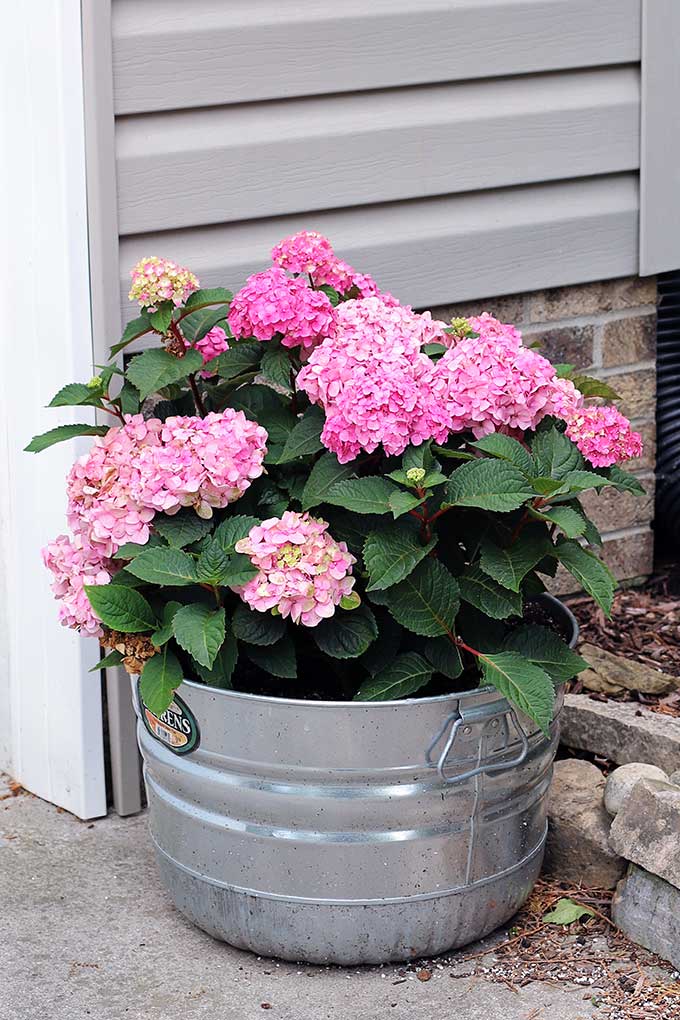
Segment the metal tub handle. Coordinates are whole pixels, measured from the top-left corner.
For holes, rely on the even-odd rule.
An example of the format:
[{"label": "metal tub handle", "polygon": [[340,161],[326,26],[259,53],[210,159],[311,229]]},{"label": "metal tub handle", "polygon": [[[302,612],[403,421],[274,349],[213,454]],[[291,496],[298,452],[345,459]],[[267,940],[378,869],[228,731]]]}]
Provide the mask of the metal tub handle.
[{"label": "metal tub handle", "polygon": [[482,773],[498,771],[520,765],[526,760],[529,750],[529,741],[513,708],[509,706],[500,714],[509,718],[518,734],[522,746],[520,752],[515,758],[495,763],[487,763],[477,766],[455,776],[447,776],[446,771],[447,761],[461,727],[466,721],[464,711],[452,713],[448,718],[428,748],[426,754],[427,763],[433,765],[432,752],[450,726],[451,730],[441,753],[436,763],[437,770],[443,782],[449,785],[456,785]]}]

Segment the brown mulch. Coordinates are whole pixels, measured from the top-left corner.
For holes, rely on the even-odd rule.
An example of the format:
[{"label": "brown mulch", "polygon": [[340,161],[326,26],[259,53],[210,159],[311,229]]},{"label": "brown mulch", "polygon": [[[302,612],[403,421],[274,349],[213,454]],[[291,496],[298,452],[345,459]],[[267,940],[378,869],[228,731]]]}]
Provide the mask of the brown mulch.
[{"label": "brown mulch", "polygon": [[[611,619],[607,619],[601,609],[587,596],[566,600],[579,622],[582,641],[592,643],[609,652],[635,660],[645,665],[677,677],[680,689],[680,599],[677,577],[674,572],[655,575],[643,587],[622,589],[616,593]],[[680,717],[680,690],[661,697],[628,691],[614,697],[596,694],[590,696],[600,700],[635,700],[657,713]],[[578,694],[582,689],[578,677],[569,687]]]},{"label": "brown mulch", "polygon": [[[680,976],[669,964],[630,941],[609,919],[612,891],[568,886],[544,879],[539,881],[527,903],[501,941],[473,953],[464,950],[429,961],[420,961],[396,971],[401,980],[415,976],[420,980],[451,968],[450,978],[477,977],[507,986],[515,991],[532,982],[554,984],[569,983],[583,986],[583,998],[598,1009],[597,1016],[605,1020],[677,1020],[680,1015]],[[595,911],[595,915],[566,926],[546,923],[542,918],[564,896]]]}]

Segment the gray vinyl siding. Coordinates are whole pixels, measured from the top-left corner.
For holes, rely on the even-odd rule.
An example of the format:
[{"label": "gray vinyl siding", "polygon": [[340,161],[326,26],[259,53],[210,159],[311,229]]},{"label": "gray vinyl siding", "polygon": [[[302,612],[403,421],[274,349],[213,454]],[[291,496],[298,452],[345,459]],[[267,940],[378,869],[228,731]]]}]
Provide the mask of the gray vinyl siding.
[{"label": "gray vinyl siding", "polygon": [[144,0],[111,0],[112,71],[110,116],[115,116],[111,160],[115,157],[120,300],[127,316],[128,268],[143,254],[162,254],[192,266],[205,285],[239,286],[246,274],[266,265],[272,243],[303,226],[328,234],[339,253],[416,307],[636,273],[639,263],[642,0],[346,0]]}]

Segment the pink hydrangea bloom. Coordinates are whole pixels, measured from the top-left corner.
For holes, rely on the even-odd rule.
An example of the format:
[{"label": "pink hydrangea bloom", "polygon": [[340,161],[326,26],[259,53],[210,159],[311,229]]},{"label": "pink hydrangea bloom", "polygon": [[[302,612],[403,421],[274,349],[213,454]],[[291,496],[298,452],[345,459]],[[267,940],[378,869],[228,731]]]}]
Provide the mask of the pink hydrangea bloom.
[{"label": "pink hydrangea bloom", "polygon": [[144,420],[141,414],[127,417],[125,426],[111,428],[105,435],[96,439],[89,452],[76,461],[67,477],[67,493],[68,497],[67,518],[72,531],[82,536],[84,543],[99,548],[101,556],[111,557],[126,541],[144,545],[149,539],[149,525],[154,516],[154,508],[132,497],[131,489],[136,476],[136,463],[143,449],[159,445],[162,423],[156,419]]},{"label": "pink hydrangea bloom", "polygon": [[354,459],[361,451],[372,452],[381,444],[388,454],[398,455],[411,443],[417,445],[434,436],[443,442],[447,433],[431,394],[435,368],[431,360],[421,352],[421,344],[437,333],[438,327],[429,316],[420,316],[403,307],[388,307],[377,297],[348,301],[337,308],[336,335],[327,339],[313,351],[297,379],[297,385],[314,402],[320,403],[327,414],[321,440],[344,463]]},{"label": "pink hydrangea bloom", "polygon": [[551,398],[552,408],[550,413],[554,416],[567,421],[583,406],[583,396],[570,379],[555,377],[552,383],[552,394]]},{"label": "pink hydrangea bloom", "polygon": [[204,418],[184,416],[169,417],[160,427],[160,445],[148,446],[139,452],[130,488],[131,497],[143,506],[174,515],[182,506],[193,506],[199,516],[210,519],[214,508],[221,508],[238,499],[263,471],[263,460],[266,453],[267,431],[256,423],[249,420],[242,411],[229,408],[219,413],[211,412]]},{"label": "pink hydrangea bloom", "polygon": [[641,456],[643,446],[641,434],[633,431],[629,420],[613,406],[580,408],[569,420],[566,434],[577,446],[587,460],[595,467],[607,467],[619,461]]},{"label": "pink hydrangea bloom", "polygon": [[236,551],[249,556],[258,573],[252,580],[234,590],[255,611],[266,612],[276,608],[284,618],[289,617],[296,623],[311,627],[332,616],[341,599],[352,591],[354,580],[350,575],[355,559],[348,551],[345,542],[337,542],[328,534],[326,522],[310,517],[308,513],[286,511],[281,518],[272,518],[252,528],[247,537],[236,543]]},{"label": "pink hydrangea bloom", "polygon": [[472,431],[476,438],[495,431],[533,430],[546,415],[561,416],[578,405],[580,395],[568,381],[558,379],[550,362],[535,351],[521,346],[521,333],[513,326],[504,324],[486,313],[469,321],[480,336],[463,338],[436,363],[434,388],[451,432]]},{"label": "pink hydrangea bloom", "polygon": [[72,539],[61,534],[42,550],[43,562],[55,577],[51,587],[56,599],[60,601],[58,617],[62,625],[82,631],[91,636],[102,637],[101,622],[94,612],[84,589],[84,585],[106,585],[118,569],[109,558],[102,557],[100,549],[90,546],[80,535]]},{"label": "pink hydrangea bloom", "polygon": [[272,259],[275,264],[293,273],[303,273],[310,276],[315,287],[330,286],[344,296],[353,290],[357,292],[351,296],[360,298],[372,296],[381,297],[385,304],[396,306],[401,304],[392,294],[381,292],[375,280],[368,274],[359,273],[350,265],[336,256],[329,240],[315,231],[302,231],[279,242],[272,251]]},{"label": "pink hydrangea bloom", "polygon": [[295,274],[313,274],[321,267],[335,258],[332,246],[328,239],[314,231],[302,231],[284,239],[275,246],[272,251],[272,261],[278,266]]},{"label": "pink hydrangea bloom", "polygon": [[159,303],[170,300],[177,306],[183,304],[192,293],[199,288],[199,281],[192,272],[170,260],[153,256],[143,258],[131,269],[132,284],[129,294],[130,301],[138,301],[140,306],[154,312]]},{"label": "pink hydrangea bloom", "polygon": [[312,348],[322,337],[332,334],[334,326],[334,310],[326,294],[311,289],[303,277],[289,278],[283,269],[275,266],[249,277],[245,285],[233,298],[228,318],[230,328],[235,338],[252,337],[264,341],[272,339],[276,334],[281,334],[283,346],[290,347]]},{"label": "pink hydrangea bloom", "polygon": [[[229,349],[226,331],[219,326],[214,326],[199,340],[192,344],[191,342],[185,339],[185,345],[188,350],[193,347],[201,353],[204,365]],[[215,372],[207,372],[205,371],[200,373],[203,378],[209,378],[214,376]]]},{"label": "pink hydrangea bloom", "polygon": [[483,340],[497,340],[502,343],[506,342],[515,350],[521,341],[521,333],[514,325],[502,323],[486,311],[479,316],[470,317],[468,321],[472,329],[479,334]]}]

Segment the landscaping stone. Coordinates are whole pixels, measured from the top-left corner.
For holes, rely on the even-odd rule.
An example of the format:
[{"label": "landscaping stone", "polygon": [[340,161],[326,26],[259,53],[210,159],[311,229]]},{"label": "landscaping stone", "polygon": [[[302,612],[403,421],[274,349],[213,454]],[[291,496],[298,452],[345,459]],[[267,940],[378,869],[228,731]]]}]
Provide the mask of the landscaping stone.
[{"label": "landscaping stone", "polygon": [[669,777],[669,782],[675,785],[680,786],[680,769],[672,773]]},{"label": "landscaping stone", "polygon": [[581,683],[590,690],[613,694],[619,694],[626,690],[655,695],[663,695],[678,687],[678,678],[631,659],[622,657],[588,643],[583,643],[578,651],[589,664],[591,668],[580,675]]},{"label": "landscaping stone", "polygon": [[612,824],[609,841],[613,850],[680,889],[680,789],[669,782],[650,779],[640,779],[636,784],[624,802]]},{"label": "landscaping stone", "polygon": [[675,967],[680,969],[680,891],[659,877],[631,863],[626,875],[617,887],[612,904],[612,918],[617,926],[632,940],[667,960]]},{"label": "landscaping stone", "polygon": [[620,764],[642,762],[656,765],[668,775],[680,769],[680,719],[652,712],[633,702],[597,701],[583,694],[566,694],[562,716],[561,737],[564,744],[570,747],[591,752]]},{"label": "landscaping stone", "polygon": [[607,811],[611,816],[617,815],[626,799],[640,779],[646,778],[665,782],[669,779],[664,772],[656,766],[643,763],[632,763],[618,767],[610,774],[606,782],[604,796],[604,804]]},{"label": "landscaping stone", "polygon": [[545,871],[566,882],[602,888],[613,888],[622,876],[626,863],[609,846],[610,819],[604,808],[603,799],[605,783],[603,775],[595,765],[578,759],[556,761],[548,806],[549,829],[546,850]]}]

